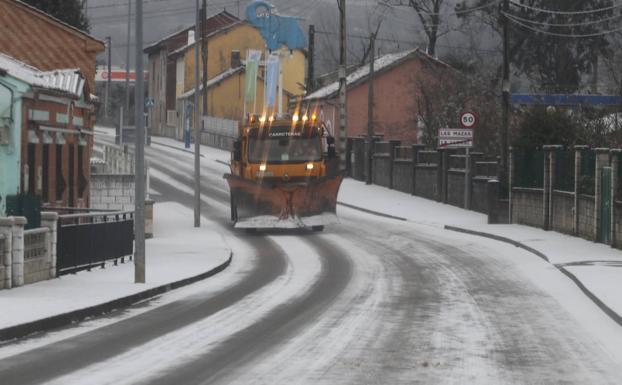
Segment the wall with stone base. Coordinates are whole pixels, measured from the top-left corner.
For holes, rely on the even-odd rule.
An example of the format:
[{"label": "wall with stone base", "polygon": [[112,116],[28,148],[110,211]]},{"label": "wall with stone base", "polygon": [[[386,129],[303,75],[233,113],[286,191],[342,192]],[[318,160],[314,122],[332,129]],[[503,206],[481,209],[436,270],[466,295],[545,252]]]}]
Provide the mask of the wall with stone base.
[{"label": "wall with stone base", "polygon": [[96,209],[119,211],[134,211],[135,183],[135,179],[134,175],[96,174],[91,175],[91,197],[90,195],[91,208]]},{"label": "wall with stone base", "polygon": [[39,257],[41,258],[29,259],[25,259],[24,264],[24,284],[28,284],[52,278],[54,278],[50,276],[50,261],[49,257]]},{"label": "wall with stone base", "polygon": [[578,235],[583,238],[590,240],[596,240],[596,235],[594,229],[595,211],[595,207],[594,196],[580,195],[578,199]]},{"label": "wall with stone base", "polygon": [[514,223],[537,227],[542,227],[544,222],[543,203],[543,195],[544,193],[542,189],[518,188],[512,188],[512,219]]},{"label": "wall with stone base", "polygon": [[395,160],[393,164],[393,189],[406,193],[413,194],[413,162],[406,160]]},{"label": "wall with stone base", "polygon": [[557,191],[553,191],[552,198],[552,230],[571,235],[574,235],[574,193],[570,192]]},{"label": "wall with stone base", "polygon": [[417,165],[416,168],[415,195],[425,198],[433,200],[437,200],[439,193],[439,188],[437,178],[437,166],[435,165],[426,166],[422,165],[421,166]]},{"label": "wall with stone base", "polygon": [[457,170],[449,169],[447,176],[447,202],[448,204],[462,208],[464,208],[465,195],[465,174],[464,170]]}]

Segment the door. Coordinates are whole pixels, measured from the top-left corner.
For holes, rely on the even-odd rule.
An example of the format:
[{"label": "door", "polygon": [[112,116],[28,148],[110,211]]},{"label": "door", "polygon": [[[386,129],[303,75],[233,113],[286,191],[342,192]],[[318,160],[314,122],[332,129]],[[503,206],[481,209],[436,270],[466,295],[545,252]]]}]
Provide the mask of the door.
[{"label": "door", "polygon": [[611,236],[611,227],[612,205],[611,193],[612,171],[611,167],[603,167],[601,174],[601,200],[600,209],[601,211],[600,222],[599,241],[603,243],[609,244]]}]

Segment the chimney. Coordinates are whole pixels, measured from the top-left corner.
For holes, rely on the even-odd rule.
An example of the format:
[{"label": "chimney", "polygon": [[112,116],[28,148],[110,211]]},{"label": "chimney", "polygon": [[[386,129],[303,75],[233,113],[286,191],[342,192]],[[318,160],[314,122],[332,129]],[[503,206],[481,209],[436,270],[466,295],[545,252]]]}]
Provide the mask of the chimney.
[{"label": "chimney", "polygon": [[231,53],[231,68],[235,69],[241,66],[241,60],[240,51],[238,50],[232,50]]},{"label": "chimney", "polygon": [[194,44],[195,40],[195,31],[193,30],[189,30],[188,33],[188,45]]}]

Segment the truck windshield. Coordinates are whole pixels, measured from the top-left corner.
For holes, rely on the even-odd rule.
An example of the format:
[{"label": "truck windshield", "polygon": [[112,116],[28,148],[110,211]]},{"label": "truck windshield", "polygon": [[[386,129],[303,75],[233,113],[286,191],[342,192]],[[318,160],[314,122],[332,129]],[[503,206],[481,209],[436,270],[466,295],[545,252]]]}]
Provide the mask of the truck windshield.
[{"label": "truck windshield", "polygon": [[252,163],[266,162],[267,163],[291,163],[315,161],[321,160],[321,137],[303,138],[297,137],[275,138],[255,138],[251,137],[249,140],[249,161]]}]

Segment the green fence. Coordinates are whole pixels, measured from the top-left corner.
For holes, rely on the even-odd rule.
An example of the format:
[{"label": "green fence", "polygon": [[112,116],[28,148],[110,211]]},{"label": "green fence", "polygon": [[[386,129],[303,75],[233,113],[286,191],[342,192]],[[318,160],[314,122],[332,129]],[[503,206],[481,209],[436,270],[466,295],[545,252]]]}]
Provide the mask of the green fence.
[{"label": "green fence", "polygon": [[589,195],[595,195],[595,183],[596,161],[596,153],[591,150],[584,150],[581,154],[581,160],[579,177],[578,188],[580,194]]},{"label": "green fence", "polygon": [[6,206],[7,216],[21,216],[26,217],[27,223],[24,229],[32,229],[40,227],[41,219],[41,210],[42,202],[40,197],[27,194],[21,194],[17,195],[7,196]]},{"label": "green fence", "polygon": [[574,192],[575,172],[575,150],[562,149],[556,151],[556,158],[553,185],[553,189],[570,192]]},{"label": "green fence", "polygon": [[513,152],[513,187],[538,188],[543,188],[544,180],[544,151],[537,149],[515,149]]}]

